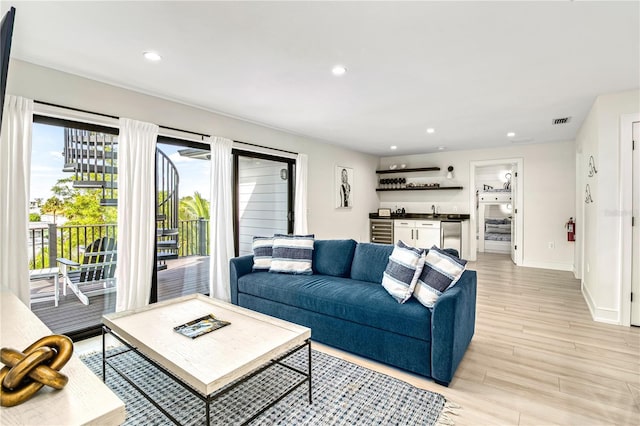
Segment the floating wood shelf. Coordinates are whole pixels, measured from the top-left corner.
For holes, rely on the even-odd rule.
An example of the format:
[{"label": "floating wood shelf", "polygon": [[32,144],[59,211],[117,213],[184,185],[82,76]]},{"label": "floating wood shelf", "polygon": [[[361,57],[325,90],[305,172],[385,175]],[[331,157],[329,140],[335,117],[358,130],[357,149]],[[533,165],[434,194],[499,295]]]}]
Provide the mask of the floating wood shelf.
[{"label": "floating wood shelf", "polygon": [[461,186],[451,186],[447,187],[424,187],[402,188],[377,188],[376,191],[409,191],[432,190],[461,190],[464,188]]},{"label": "floating wood shelf", "polygon": [[375,172],[378,174],[402,173],[410,172],[414,172],[435,171],[439,171],[441,167],[426,167],[424,168],[406,168],[402,169],[384,170],[379,170]]}]

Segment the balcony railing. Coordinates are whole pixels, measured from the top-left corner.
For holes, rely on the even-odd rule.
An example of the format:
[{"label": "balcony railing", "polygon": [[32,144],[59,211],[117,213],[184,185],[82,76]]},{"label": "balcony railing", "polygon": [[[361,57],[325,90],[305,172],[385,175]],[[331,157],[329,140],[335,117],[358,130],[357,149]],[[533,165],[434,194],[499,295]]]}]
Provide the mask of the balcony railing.
[{"label": "balcony railing", "polygon": [[[30,269],[42,269],[56,266],[56,258],[66,258],[77,262],[81,261],[85,248],[94,241],[105,236],[117,239],[117,224],[75,225],[67,225],[59,226],[52,224],[31,223],[29,230],[29,243]],[[196,255],[209,256],[209,219],[201,219],[179,221],[179,240],[178,256],[183,257]]]},{"label": "balcony railing", "polygon": [[178,221],[179,239],[180,245],[178,251],[179,257],[192,256],[192,255],[209,256],[209,220],[207,219],[200,218],[195,220],[186,220]]}]

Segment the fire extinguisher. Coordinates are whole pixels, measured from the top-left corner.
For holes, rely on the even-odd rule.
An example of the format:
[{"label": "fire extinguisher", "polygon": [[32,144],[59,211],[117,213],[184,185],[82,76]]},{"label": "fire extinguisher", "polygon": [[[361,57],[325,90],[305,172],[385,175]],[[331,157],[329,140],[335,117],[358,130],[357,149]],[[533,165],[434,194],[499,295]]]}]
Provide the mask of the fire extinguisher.
[{"label": "fire extinguisher", "polygon": [[575,224],[572,217],[571,216],[569,220],[566,224],[567,232],[567,240],[570,242],[575,241]]}]

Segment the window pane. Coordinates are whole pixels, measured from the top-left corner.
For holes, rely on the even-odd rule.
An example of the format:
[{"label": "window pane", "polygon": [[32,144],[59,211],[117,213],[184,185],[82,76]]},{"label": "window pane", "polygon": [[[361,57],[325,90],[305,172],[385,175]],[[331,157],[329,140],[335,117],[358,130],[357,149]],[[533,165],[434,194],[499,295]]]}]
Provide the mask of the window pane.
[{"label": "window pane", "polygon": [[282,162],[244,156],[238,156],[238,187],[239,255],[252,254],[252,240],[254,236],[271,236],[277,233],[288,234],[288,195],[289,185],[288,166],[287,162]]},{"label": "window pane", "polygon": [[80,330],[101,325],[101,315],[115,310],[115,271],[117,256],[115,244],[117,236],[117,135],[36,123],[33,127],[33,138],[31,184],[30,227],[28,237],[30,256],[31,309],[55,333],[72,334]]},{"label": "window pane", "polygon": [[209,223],[210,163],[208,159],[208,151],[188,148],[184,146],[163,143],[159,143],[157,157],[158,214],[157,227],[158,268],[157,281],[158,301],[195,293],[209,294]]}]

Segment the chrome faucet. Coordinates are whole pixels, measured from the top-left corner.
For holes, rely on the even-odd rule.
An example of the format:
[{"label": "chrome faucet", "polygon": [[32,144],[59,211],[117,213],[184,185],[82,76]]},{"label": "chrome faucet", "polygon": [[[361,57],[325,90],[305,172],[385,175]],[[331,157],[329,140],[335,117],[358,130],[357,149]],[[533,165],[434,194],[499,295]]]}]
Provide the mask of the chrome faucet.
[{"label": "chrome faucet", "polygon": [[436,212],[436,206],[434,205],[431,206],[432,212],[435,216]]}]

